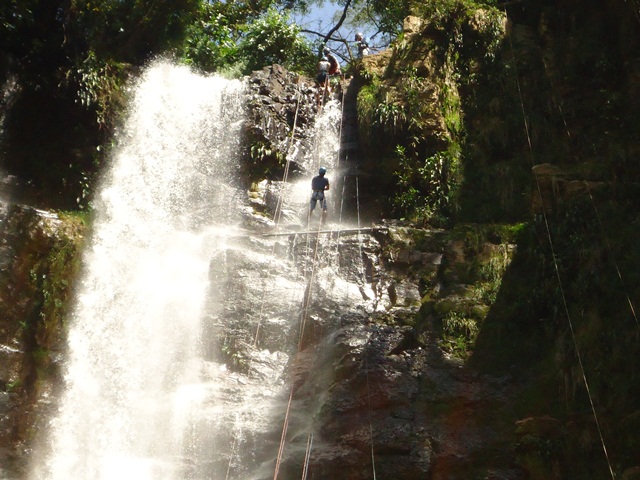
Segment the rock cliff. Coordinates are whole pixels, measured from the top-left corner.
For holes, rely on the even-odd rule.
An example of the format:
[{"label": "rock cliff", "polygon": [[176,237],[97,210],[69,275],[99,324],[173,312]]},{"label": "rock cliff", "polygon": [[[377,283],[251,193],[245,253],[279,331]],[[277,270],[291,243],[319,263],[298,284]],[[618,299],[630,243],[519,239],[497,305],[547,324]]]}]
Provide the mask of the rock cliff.
[{"label": "rock cliff", "polygon": [[[370,210],[391,215],[411,199],[421,208],[412,220],[376,222],[376,232],[343,236],[338,243],[323,239],[321,265],[360,294],[357,304],[346,304],[310,283],[312,297],[300,345],[285,353],[294,411],[289,449],[282,459],[283,478],[299,477],[309,431],[313,433],[314,453],[307,464],[312,478],[380,478],[607,479],[610,469],[601,447],[608,446],[616,478],[636,478],[638,455],[637,319],[634,314],[639,288],[637,153],[637,112],[639,23],[624,0],[604,2],[513,2],[506,16],[481,9],[460,16],[448,30],[433,19],[407,18],[404,34],[393,49],[364,59],[344,95],[358,108],[346,119],[359,129],[344,143],[359,168],[355,176],[370,181],[363,191],[376,205]],[[0,474],[18,476],[28,458],[30,443],[59,385],[58,367],[64,352],[64,321],[85,229],[77,219],[3,203],[0,213],[0,449]],[[250,96],[243,168],[247,184],[280,178],[289,160],[296,173],[298,152],[304,152],[316,110],[311,81],[273,65],[249,78]],[[211,355],[242,373],[254,354],[240,320],[227,345],[212,347]],[[266,229],[277,208],[254,190],[246,225]],[[285,252],[285,258],[308,259],[316,253],[296,236],[255,248]],[[278,332],[274,322],[263,339],[268,350],[270,339],[294,332]],[[229,261],[252,276],[243,255]],[[487,42],[488,29],[501,41],[502,50]],[[270,431],[267,447],[277,446],[277,431]],[[271,466],[274,460],[264,448],[262,460]],[[285,268],[294,278],[301,262]],[[240,291],[243,280],[222,287]],[[398,176],[404,167],[412,175]],[[242,307],[250,311],[250,297]]]}]

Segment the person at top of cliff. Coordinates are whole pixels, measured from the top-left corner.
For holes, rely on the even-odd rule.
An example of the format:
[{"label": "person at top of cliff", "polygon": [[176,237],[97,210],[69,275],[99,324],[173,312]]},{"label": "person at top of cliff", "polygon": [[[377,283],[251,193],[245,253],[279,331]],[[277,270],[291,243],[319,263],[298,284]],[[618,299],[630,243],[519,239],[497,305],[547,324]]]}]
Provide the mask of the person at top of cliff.
[{"label": "person at top of cliff", "polygon": [[314,210],[318,201],[319,201],[324,215],[327,211],[327,204],[325,195],[325,191],[329,190],[330,186],[329,179],[325,175],[327,171],[325,167],[320,167],[317,175],[313,178],[311,183],[312,191],[309,214],[311,214]]},{"label": "person at top of cliff", "polygon": [[331,76],[336,75],[340,75],[342,74],[339,63],[336,57],[331,52],[326,46],[323,50],[324,56],[329,60],[330,66],[328,73]]},{"label": "person at top of cliff", "polygon": [[360,58],[370,53],[369,48],[368,41],[363,35],[361,32],[357,32],[355,36],[355,40],[357,43],[358,52],[357,57]]}]

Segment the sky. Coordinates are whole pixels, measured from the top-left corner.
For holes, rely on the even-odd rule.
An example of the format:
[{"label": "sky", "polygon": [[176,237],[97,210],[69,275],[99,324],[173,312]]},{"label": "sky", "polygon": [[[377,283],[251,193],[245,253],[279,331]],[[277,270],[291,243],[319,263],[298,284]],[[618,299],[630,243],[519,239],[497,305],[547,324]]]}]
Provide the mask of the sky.
[{"label": "sky", "polygon": [[[293,20],[304,29],[312,30],[322,33],[327,33],[337,22],[343,10],[343,6],[327,0],[320,5],[314,5],[309,14],[304,16],[300,15],[294,15]],[[355,43],[354,38],[356,30],[352,28],[348,28],[343,25],[334,36],[341,36],[349,41],[353,52],[355,53]],[[309,35],[310,40],[318,40],[319,37],[315,35]],[[366,37],[370,38],[370,34],[365,28],[364,33]],[[333,42],[329,42],[329,47],[332,47]]]}]

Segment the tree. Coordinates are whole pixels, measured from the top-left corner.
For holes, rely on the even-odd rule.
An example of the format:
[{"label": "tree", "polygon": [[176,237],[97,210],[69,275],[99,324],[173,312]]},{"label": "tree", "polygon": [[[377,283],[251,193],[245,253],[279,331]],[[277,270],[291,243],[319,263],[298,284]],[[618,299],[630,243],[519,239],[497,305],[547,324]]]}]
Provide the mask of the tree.
[{"label": "tree", "polygon": [[245,66],[245,73],[260,69],[265,65],[280,64],[291,70],[298,71],[309,70],[310,66],[315,66],[315,57],[309,44],[301,34],[299,27],[291,22],[288,14],[281,14],[271,7],[265,14],[247,26],[245,30],[245,35],[240,43],[239,52],[241,59]]},{"label": "tree", "polygon": [[2,140],[3,167],[41,191],[49,206],[71,208],[86,188],[87,179],[96,170],[97,146],[102,145],[109,136],[116,114],[121,88],[131,71],[156,55],[182,44],[187,26],[192,22],[201,0],[132,0],[127,2],[107,0],[6,0],[0,5],[0,40],[3,47],[0,59],[0,75],[4,85],[9,79],[14,86],[10,109],[4,108],[4,134]]},{"label": "tree", "polygon": [[232,7],[236,3],[221,3],[214,5],[204,1],[200,7],[198,14],[193,23],[188,28],[186,39],[181,55],[182,59],[188,64],[193,65],[207,72],[212,72],[231,65],[237,62],[238,48],[237,43],[240,36],[239,25],[235,24],[233,15],[229,15],[223,8]]},{"label": "tree", "polygon": [[[372,39],[376,39],[377,48],[385,48],[390,42],[401,30],[404,18],[411,13],[412,0],[341,0],[335,3],[341,8],[335,14],[328,25],[322,24],[316,29],[303,29],[302,31],[314,38],[318,38],[321,43],[327,45],[343,59],[348,62],[352,61],[354,56],[352,51],[355,33],[362,30]],[[320,0],[320,6],[327,2]]]}]

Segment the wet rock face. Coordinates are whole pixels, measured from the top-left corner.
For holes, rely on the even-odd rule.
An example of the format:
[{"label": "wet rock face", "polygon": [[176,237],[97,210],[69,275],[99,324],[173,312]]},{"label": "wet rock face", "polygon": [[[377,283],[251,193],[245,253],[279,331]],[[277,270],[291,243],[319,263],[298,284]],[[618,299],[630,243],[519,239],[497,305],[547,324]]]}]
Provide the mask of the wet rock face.
[{"label": "wet rock face", "polygon": [[75,268],[74,262],[83,233],[76,222],[62,219],[56,215],[31,208],[0,203],[0,466],[16,465],[17,470],[22,463],[21,448],[46,417],[44,413],[49,407],[50,397],[57,382],[65,337],[63,325],[64,309],[57,301],[63,304],[72,287]]},{"label": "wet rock face", "polygon": [[[471,260],[464,247],[447,241],[443,231],[422,232],[421,244],[412,243],[406,229],[392,228],[359,235],[352,233],[317,235],[295,234],[280,237],[242,236],[210,257],[210,290],[202,332],[206,340],[201,377],[215,379],[221,367],[229,372],[221,398],[212,396],[211,405],[225,404],[224,412],[200,418],[196,431],[221,431],[217,439],[200,447],[217,453],[211,464],[192,462],[193,473],[219,471],[222,479],[229,463],[227,450],[235,441],[233,426],[236,415],[257,417],[250,431],[242,431],[243,457],[233,464],[233,478],[272,478],[289,393],[293,390],[288,435],[280,465],[281,478],[297,478],[305,461],[307,442],[313,442],[307,463],[310,478],[370,479],[374,470],[380,478],[425,479],[473,478],[478,473],[492,472],[492,479],[524,479],[508,465],[511,445],[504,437],[512,428],[504,414],[504,385],[498,380],[480,377],[465,370],[463,363],[446,355],[438,346],[430,321],[419,325],[424,293],[438,283],[470,281],[461,265]],[[56,354],[50,355],[49,384],[29,381],[36,366],[27,357],[35,345],[55,353],[64,336],[61,329],[34,329],[47,334],[25,336],[6,318],[9,304],[23,309],[10,315],[23,318],[43,312],[34,289],[28,290],[25,275],[17,275],[26,282],[15,301],[5,302],[15,285],[3,278],[2,296],[3,362],[3,386],[0,407],[1,447],[12,447],[26,439],[25,430],[46,418],[54,388]],[[72,234],[56,216],[17,207],[3,208],[2,226],[8,233],[0,249],[1,272],[31,272],[40,252],[58,251]],[[247,213],[245,224],[266,227],[261,216]],[[25,382],[26,389],[15,391],[6,386],[16,380]],[[441,288],[444,295],[460,295],[459,289]],[[15,457],[5,454],[1,463],[9,465]]]},{"label": "wet rock face", "polygon": [[306,150],[305,142],[308,138],[317,110],[314,94],[316,89],[312,79],[288,71],[279,65],[273,65],[252,73],[248,80],[249,95],[248,104],[249,117],[246,123],[245,136],[245,145],[251,150],[248,169],[253,179],[262,179],[262,175],[280,173],[285,167],[284,158],[294,161],[292,171],[296,170],[295,159]]},{"label": "wet rock face", "polygon": [[[296,413],[288,428],[294,432],[286,446],[281,469],[293,478],[307,459],[310,478],[370,479],[374,473],[381,478],[423,479],[427,478],[448,479],[487,478],[511,480],[525,478],[524,473],[512,465],[511,424],[505,410],[505,380],[479,376],[467,370],[463,361],[450,356],[438,346],[433,315],[425,324],[416,321],[424,313],[420,296],[451,276],[452,265],[461,271],[465,259],[461,247],[456,248],[442,231],[427,232],[420,246],[410,244],[405,229],[390,228],[388,232],[319,240],[315,247],[301,239],[291,246],[302,274],[315,277],[309,288],[308,315],[300,351],[292,357],[286,372],[295,386],[291,410]],[[442,297],[461,296],[457,289],[455,295],[442,288]],[[315,258],[313,265],[304,258]]]}]

